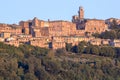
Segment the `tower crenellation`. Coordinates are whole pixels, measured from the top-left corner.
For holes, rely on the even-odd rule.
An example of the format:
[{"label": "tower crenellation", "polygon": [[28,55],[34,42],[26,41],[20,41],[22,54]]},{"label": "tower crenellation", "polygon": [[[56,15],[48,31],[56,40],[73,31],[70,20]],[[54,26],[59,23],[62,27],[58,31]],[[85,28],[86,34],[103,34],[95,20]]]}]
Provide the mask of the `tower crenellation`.
[{"label": "tower crenellation", "polygon": [[84,9],[81,5],[79,8],[78,15],[74,15],[72,18],[72,22],[77,23],[75,22],[80,22],[84,20]]}]

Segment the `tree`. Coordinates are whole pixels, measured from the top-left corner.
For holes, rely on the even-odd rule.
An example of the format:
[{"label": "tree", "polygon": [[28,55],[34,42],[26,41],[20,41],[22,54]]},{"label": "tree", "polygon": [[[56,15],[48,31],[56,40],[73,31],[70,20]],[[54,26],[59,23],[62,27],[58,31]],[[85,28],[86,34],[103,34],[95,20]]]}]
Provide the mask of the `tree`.
[{"label": "tree", "polygon": [[117,35],[117,39],[120,39],[120,32],[118,32]]},{"label": "tree", "polygon": [[67,51],[71,51],[72,47],[72,43],[66,43],[66,49]]},{"label": "tree", "polygon": [[106,52],[106,47],[101,47],[100,50],[100,56],[105,56]]},{"label": "tree", "polygon": [[88,46],[86,47],[84,52],[87,54],[90,54],[91,50],[91,46]]},{"label": "tree", "polygon": [[100,52],[101,57],[102,56],[113,57],[115,56],[115,52],[114,48],[110,47],[101,47]]},{"label": "tree", "polygon": [[50,50],[47,55],[47,57],[52,58],[56,57],[55,56],[55,52],[52,50]]},{"label": "tree", "polygon": [[97,55],[99,55],[99,50],[97,46],[92,46],[91,49],[91,53]]},{"label": "tree", "polygon": [[85,48],[87,45],[88,44],[84,41],[82,41],[78,44],[77,49],[79,54],[84,52]]},{"label": "tree", "polygon": [[117,37],[117,35],[115,31],[113,30],[109,31],[106,31],[100,35],[101,38],[106,39],[116,39]]},{"label": "tree", "polygon": [[43,59],[43,63],[41,63],[45,66],[45,70],[52,74],[58,74],[59,73],[61,69],[61,65],[60,65],[59,61],[52,60],[48,59]]},{"label": "tree", "polygon": [[72,47],[71,51],[75,53],[78,53],[78,46],[76,45]]},{"label": "tree", "polygon": [[80,45],[78,45],[77,48],[78,52],[76,53],[80,54],[84,52],[84,46]]},{"label": "tree", "polygon": [[108,47],[108,50],[107,48],[109,55],[107,56],[111,57],[114,57],[115,55],[115,49],[112,47]]},{"label": "tree", "polygon": [[24,80],[38,80],[36,76],[34,74],[30,73],[26,73],[24,77]]},{"label": "tree", "polygon": [[56,55],[61,55],[66,53],[66,51],[63,47],[62,49],[57,49],[55,52]]},{"label": "tree", "polygon": [[91,35],[95,37],[95,38],[99,38],[100,36],[100,34],[99,33],[95,33]]}]

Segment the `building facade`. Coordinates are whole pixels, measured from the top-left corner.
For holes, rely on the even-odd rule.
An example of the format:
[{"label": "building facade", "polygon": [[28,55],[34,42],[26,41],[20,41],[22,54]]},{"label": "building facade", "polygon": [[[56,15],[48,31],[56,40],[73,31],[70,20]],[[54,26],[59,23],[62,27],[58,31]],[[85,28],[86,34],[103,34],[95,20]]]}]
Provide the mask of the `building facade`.
[{"label": "building facade", "polygon": [[[107,29],[108,31],[108,25],[105,20],[92,19],[88,19],[84,18],[84,9],[83,7],[79,7],[78,15],[73,16],[72,18],[72,22],[68,21],[60,20],[51,21],[49,20],[47,21],[41,20],[35,17],[34,19],[26,21],[20,21],[18,25],[14,24],[10,25],[6,24],[0,24],[0,32],[1,36],[0,38],[2,42],[6,40],[6,39],[9,40],[4,43],[11,45],[14,45],[18,47],[20,43],[21,44],[29,44],[35,46],[49,48],[57,49],[60,48],[64,48],[66,45],[66,43],[71,43],[73,46],[78,44],[81,41],[91,42],[91,44],[98,45],[104,44],[108,44],[109,42],[104,40],[104,43],[103,40],[95,39],[96,38],[86,36],[86,33],[92,34],[95,33],[101,33],[106,31]],[[109,23],[109,20],[108,21]],[[13,38],[15,39],[12,39]]]}]

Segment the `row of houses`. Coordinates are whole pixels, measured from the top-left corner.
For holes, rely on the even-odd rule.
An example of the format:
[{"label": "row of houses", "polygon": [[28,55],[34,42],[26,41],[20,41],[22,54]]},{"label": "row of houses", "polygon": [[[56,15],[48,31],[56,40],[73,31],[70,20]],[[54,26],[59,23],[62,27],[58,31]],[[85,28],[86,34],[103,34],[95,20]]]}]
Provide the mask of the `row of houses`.
[{"label": "row of houses", "polygon": [[13,45],[17,47],[19,47],[19,45],[24,44],[29,44],[29,45],[41,47],[46,48],[58,49],[59,48],[65,48],[66,44],[66,43],[70,43],[73,45],[71,46],[77,45],[80,43],[78,42],[84,41],[89,43],[89,44],[101,46],[99,45],[107,45],[115,47],[120,47],[120,40],[118,39],[113,40],[107,39],[103,39],[91,37],[79,36],[61,36],[45,37],[33,37],[30,35],[21,34],[19,35],[8,37],[6,39],[6,35],[4,38],[4,36],[0,37],[0,42],[4,42],[6,44]]}]

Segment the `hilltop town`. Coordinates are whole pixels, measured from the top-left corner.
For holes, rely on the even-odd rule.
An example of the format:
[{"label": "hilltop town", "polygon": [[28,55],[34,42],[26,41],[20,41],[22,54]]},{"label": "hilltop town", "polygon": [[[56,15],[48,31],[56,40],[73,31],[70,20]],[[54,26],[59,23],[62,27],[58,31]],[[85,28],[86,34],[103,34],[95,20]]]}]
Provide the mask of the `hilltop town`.
[{"label": "hilltop town", "polygon": [[36,17],[34,19],[26,21],[21,21],[17,24],[5,24],[1,23],[0,26],[0,80],[120,80],[120,25],[120,19],[112,18],[107,19],[103,20],[99,19],[94,19],[84,18],[84,9],[83,7],[79,7],[78,14],[73,16],[71,22],[70,21],[58,20],[53,21],[49,20],[47,21],[41,20]]},{"label": "hilltop town", "polygon": [[41,47],[54,49],[63,48],[66,46],[66,43],[72,43],[73,47],[74,45],[78,45],[79,42],[84,41],[88,42],[94,45],[108,45],[118,47],[120,47],[120,40],[118,39],[114,40],[108,39],[102,39],[93,37],[92,34],[97,33],[101,34],[102,33],[106,31],[110,31],[111,30],[110,27],[114,19],[116,21],[117,25],[120,25],[120,20],[118,19],[112,18],[104,20],[96,19],[88,19],[84,18],[84,8],[79,6],[78,15],[73,16],[71,22],[62,20],[57,20],[53,21],[47,20],[49,21],[40,20],[37,18],[36,17],[32,20],[24,21],[20,21],[18,25],[16,24],[0,24],[0,42],[4,42],[6,44],[13,45],[17,47],[22,44],[29,44],[29,45]]}]

